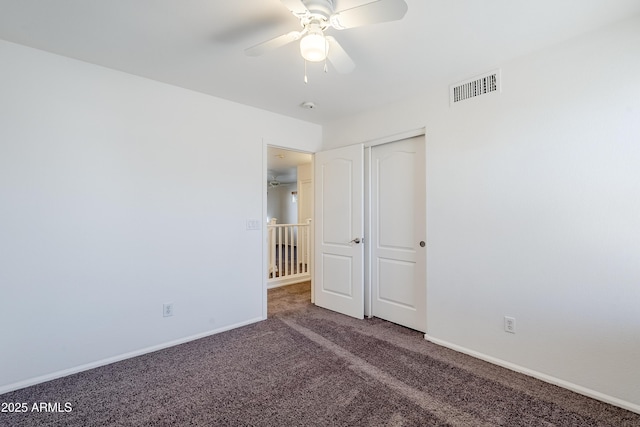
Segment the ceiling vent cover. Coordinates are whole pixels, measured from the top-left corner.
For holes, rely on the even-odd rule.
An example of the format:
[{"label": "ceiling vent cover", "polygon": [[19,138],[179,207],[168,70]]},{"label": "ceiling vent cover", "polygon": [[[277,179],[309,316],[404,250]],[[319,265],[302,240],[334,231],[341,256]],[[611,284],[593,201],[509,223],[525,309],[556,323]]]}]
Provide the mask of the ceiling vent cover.
[{"label": "ceiling vent cover", "polygon": [[500,92],[500,70],[494,70],[494,71],[460,82],[450,86],[450,105],[469,99],[494,92]]}]

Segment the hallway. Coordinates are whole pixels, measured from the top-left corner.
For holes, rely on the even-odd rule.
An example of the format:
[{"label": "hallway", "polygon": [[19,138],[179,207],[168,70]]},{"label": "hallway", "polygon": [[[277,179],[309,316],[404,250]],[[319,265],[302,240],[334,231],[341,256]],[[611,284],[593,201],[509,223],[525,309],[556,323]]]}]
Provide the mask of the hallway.
[{"label": "hallway", "polygon": [[275,288],[268,290],[268,318],[290,314],[297,311],[303,311],[312,307],[311,300],[311,281],[307,281],[299,283]]}]

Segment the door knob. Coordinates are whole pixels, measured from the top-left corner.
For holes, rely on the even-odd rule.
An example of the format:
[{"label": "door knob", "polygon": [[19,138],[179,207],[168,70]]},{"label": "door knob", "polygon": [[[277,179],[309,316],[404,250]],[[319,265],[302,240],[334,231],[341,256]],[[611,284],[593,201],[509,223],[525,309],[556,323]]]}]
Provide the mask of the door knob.
[{"label": "door knob", "polygon": [[356,238],[351,241],[349,242],[352,243],[359,244],[361,240],[359,239],[361,238]]}]

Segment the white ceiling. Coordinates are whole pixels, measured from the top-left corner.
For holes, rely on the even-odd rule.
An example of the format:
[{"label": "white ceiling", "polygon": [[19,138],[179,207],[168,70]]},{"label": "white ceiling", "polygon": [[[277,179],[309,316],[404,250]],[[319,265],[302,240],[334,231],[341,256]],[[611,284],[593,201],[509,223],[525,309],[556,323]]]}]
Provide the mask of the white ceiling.
[{"label": "white ceiling", "polygon": [[[440,81],[452,83],[498,67],[504,61],[640,13],[640,0],[406,0],[409,8],[404,20],[342,31],[330,30],[357,64],[355,71],[347,75],[338,74],[330,66],[327,74],[322,73],[322,64],[309,64],[309,84],[303,83],[303,63],[295,43],[260,57],[246,57],[243,52],[246,47],[299,28],[299,21],[277,0],[0,0],[0,38],[96,64],[320,124],[420,93],[429,82]],[[336,10],[357,6],[371,0],[336,0]],[[318,107],[308,111],[298,106],[305,101],[314,101]]]},{"label": "white ceiling", "polygon": [[282,183],[293,183],[297,182],[297,166],[304,164],[311,163],[312,159],[312,155],[308,153],[304,153],[275,147],[267,146],[267,164],[268,172],[267,181],[276,180]]}]

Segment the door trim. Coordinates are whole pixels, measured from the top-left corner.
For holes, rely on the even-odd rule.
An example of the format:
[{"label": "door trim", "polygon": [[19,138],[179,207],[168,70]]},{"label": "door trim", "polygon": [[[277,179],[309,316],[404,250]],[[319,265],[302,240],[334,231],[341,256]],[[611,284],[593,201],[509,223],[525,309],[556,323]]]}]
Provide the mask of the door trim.
[{"label": "door trim", "polygon": [[426,135],[426,130],[425,126],[420,128],[414,129],[394,134],[371,140],[366,141],[362,143],[365,148],[388,143],[396,142],[401,140],[408,139],[413,137],[424,136]]}]

